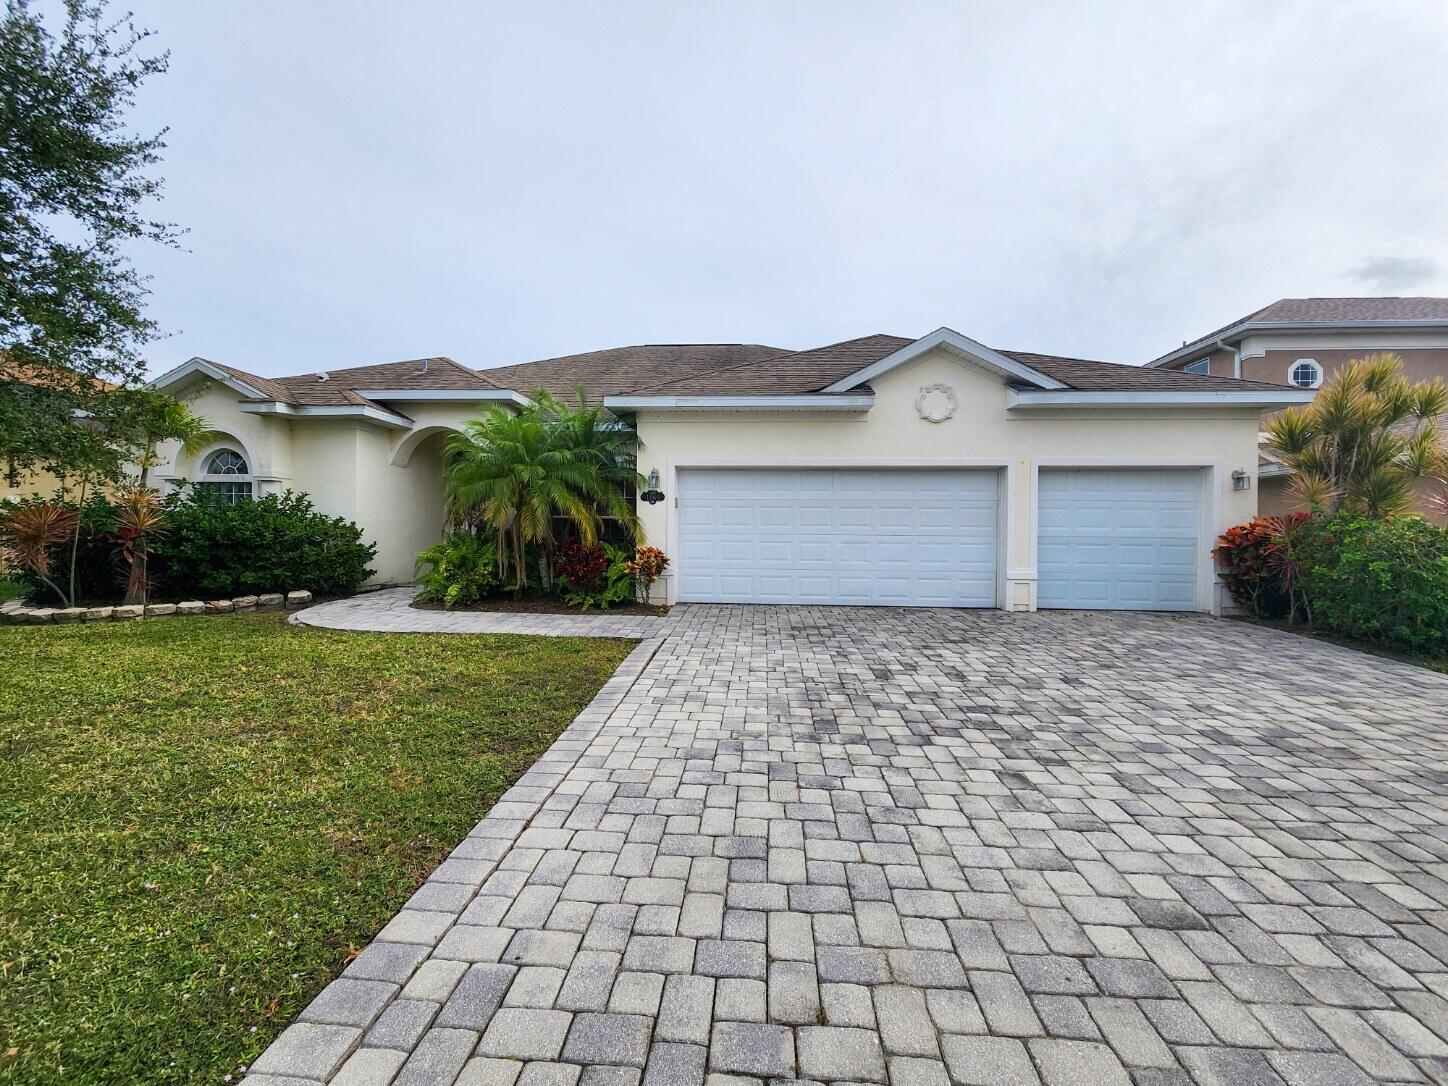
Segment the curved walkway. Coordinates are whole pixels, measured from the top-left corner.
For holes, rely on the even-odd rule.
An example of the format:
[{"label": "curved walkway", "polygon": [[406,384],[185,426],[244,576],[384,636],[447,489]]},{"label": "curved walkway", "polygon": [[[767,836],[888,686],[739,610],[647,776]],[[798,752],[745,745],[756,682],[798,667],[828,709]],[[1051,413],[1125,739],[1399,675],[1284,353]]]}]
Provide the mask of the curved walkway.
[{"label": "curved walkway", "polygon": [[298,612],[291,618],[294,623],[340,630],[433,633],[498,633],[555,636],[622,638],[653,638],[670,631],[674,621],[668,616],[621,615],[609,613],[566,615],[497,612],[445,611],[414,608],[410,604],[418,589],[405,587],[366,593],[345,599],[323,603]]}]

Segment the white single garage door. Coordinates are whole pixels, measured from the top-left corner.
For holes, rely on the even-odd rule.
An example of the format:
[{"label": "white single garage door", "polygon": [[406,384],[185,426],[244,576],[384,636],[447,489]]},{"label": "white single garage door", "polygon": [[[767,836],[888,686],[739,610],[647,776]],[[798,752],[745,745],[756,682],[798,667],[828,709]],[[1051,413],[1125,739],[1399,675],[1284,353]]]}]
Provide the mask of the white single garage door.
[{"label": "white single garage door", "polygon": [[835,469],[686,469],[679,473],[679,572],[681,601],[995,607],[998,473],[992,471]]},{"label": "white single garage door", "polygon": [[1160,610],[1192,610],[1196,608],[1199,553],[1200,472],[1193,469],[1042,469],[1039,474],[1038,607],[1045,608]]}]

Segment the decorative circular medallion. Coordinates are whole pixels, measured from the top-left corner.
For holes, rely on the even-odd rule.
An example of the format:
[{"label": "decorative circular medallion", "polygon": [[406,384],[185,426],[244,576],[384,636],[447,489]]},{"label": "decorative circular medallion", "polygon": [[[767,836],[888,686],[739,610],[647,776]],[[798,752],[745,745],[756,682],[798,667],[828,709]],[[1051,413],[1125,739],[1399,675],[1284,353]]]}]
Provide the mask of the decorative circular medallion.
[{"label": "decorative circular medallion", "polygon": [[958,407],[958,400],[953,388],[947,385],[937,383],[924,386],[919,390],[916,402],[917,411],[921,418],[934,423],[939,423],[952,418]]}]

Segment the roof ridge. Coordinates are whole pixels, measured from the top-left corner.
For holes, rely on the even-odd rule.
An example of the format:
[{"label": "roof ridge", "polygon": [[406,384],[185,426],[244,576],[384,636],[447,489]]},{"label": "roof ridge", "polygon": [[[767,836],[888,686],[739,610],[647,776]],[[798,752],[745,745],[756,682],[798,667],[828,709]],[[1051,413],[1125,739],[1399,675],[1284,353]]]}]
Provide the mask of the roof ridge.
[{"label": "roof ridge", "polygon": [[443,362],[468,375],[479,378],[492,387],[500,389],[505,388],[486,376],[482,371],[465,365],[445,355],[433,356],[431,360]]},{"label": "roof ridge", "polygon": [[431,355],[385,362],[367,363],[352,366],[328,368],[321,368],[307,372],[287,375],[270,379],[278,382],[299,381],[310,381],[319,374],[326,373],[330,380],[346,380],[347,376],[363,369],[372,370],[384,369],[433,362],[445,364],[462,373],[482,381],[491,387],[502,388],[490,379],[483,377],[481,373],[445,355]]},{"label": "roof ridge", "polygon": [[623,351],[666,348],[704,348],[721,347],[766,348],[775,353],[795,353],[785,348],[779,348],[769,344],[737,342],[722,342],[654,343],[641,343],[604,347],[561,355],[523,361],[506,363],[474,371],[480,373],[531,366],[568,359],[579,359],[591,356]]}]

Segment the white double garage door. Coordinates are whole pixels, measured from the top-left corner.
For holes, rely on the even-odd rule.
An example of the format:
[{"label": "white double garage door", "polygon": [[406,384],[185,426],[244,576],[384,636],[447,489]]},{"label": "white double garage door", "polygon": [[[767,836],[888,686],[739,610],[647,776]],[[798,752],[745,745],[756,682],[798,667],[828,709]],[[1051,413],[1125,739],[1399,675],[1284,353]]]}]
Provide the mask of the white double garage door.
[{"label": "white double garage door", "polygon": [[[1002,471],[976,469],[700,468],[679,470],[678,552],[680,602],[796,603],[922,606],[995,607],[1001,597]],[[1037,605],[1044,608],[1191,610],[1196,607],[1199,554],[1200,472],[1186,469],[1041,469],[1038,476]]]}]

